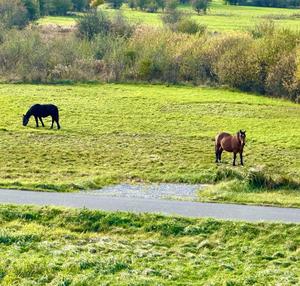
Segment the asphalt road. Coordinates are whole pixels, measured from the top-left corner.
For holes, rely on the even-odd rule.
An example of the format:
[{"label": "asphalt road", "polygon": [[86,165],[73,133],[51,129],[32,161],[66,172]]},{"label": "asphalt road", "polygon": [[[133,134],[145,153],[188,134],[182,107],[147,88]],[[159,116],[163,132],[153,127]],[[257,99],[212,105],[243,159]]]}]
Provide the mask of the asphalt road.
[{"label": "asphalt road", "polygon": [[45,205],[93,209],[109,211],[125,211],[139,213],[158,213],[170,215],[177,215],[189,217],[209,217],[219,219],[257,222],[262,221],[292,223],[300,223],[300,209],[254,206],[228,204],[206,203],[157,199],[149,199],[103,196],[99,196],[92,193],[67,193],[41,192],[10,190],[0,189],[0,204],[7,204]]}]

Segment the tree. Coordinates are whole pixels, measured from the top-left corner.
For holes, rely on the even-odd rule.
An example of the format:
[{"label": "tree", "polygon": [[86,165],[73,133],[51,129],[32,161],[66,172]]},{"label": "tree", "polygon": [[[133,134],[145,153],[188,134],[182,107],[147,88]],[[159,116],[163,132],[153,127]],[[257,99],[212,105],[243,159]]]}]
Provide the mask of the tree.
[{"label": "tree", "polygon": [[156,0],[156,1],[158,8],[162,9],[163,12],[166,7],[166,1],[164,0]]},{"label": "tree", "polygon": [[178,6],[179,5],[179,1],[177,0],[167,0],[166,3],[166,7],[168,11],[173,10],[175,10]]},{"label": "tree", "polygon": [[137,3],[136,0],[128,0],[128,4],[129,8],[134,9],[138,8],[137,7]]},{"label": "tree", "polygon": [[39,18],[40,16],[40,5],[39,0],[22,0],[22,2],[27,10],[28,16],[30,20],[35,20]]},{"label": "tree", "polygon": [[50,1],[48,0],[39,0],[39,5],[40,15],[44,16],[49,14],[50,5]]},{"label": "tree", "polygon": [[183,12],[176,9],[168,9],[167,12],[166,11],[162,17],[161,17],[164,24],[165,25],[172,30],[175,31],[177,30],[177,26],[178,24],[184,17],[185,16]]},{"label": "tree", "polygon": [[92,8],[96,8],[100,5],[104,3],[104,0],[90,0],[90,7]]},{"label": "tree", "polygon": [[125,0],[107,0],[107,4],[108,2],[111,8],[112,7],[114,9],[118,9],[123,5],[124,1]]},{"label": "tree", "polygon": [[49,13],[53,15],[66,15],[69,10],[70,12],[73,8],[73,5],[71,0],[51,0],[50,4]]},{"label": "tree", "polygon": [[137,0],[136,4],[137,2],[137,8],[138,6],[141,10],[145,10],[145,9],[147,5],[147,0]]},{"label": "tree", "polygon": [[87,0],[72,0],[73,7],[74,11],[83,11],[87,9],[88,7],[89,9],[89,1]]},{"label": "tree", "polygon": [[193,7],[195,11],[196,10],[199,15],[201,11],[202,12],[205,14],[206,14],[208,7],[211,1],[212,0],[192,0],[192,7]]},{"label": "tree", "polygon": [[78,30],[78,32],[80,36],[89,39],[87,40],[92,40],[96,35],[101,34],[108,34],[111,24],[110,20],[107,17],[102,11],[92,10],[91,11],[85,14],[79,19],[77,24]]}]

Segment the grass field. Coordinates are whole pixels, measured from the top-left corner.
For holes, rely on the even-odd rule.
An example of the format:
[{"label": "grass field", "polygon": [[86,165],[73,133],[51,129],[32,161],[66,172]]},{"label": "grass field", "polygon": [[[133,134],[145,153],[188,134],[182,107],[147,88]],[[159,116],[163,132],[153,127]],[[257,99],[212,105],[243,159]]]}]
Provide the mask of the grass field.
[{"label": "grass field", "polygon": [[[225,178],[227,174],[246,174],[250,168],[264,168],[264,172],[274,177],[283,176],[299,181],[300,177],[300,126],[300,106],[289,102],[220,89],[154,85],[113,84],[57,85],[48,85],[1,84],[0,89],[0,110],[1,114],[0,129],[1,138],[0,145],[0,187],[66,191],[81,189],[98,188],[112,183],[137,181],[168,182],[211,183]],[[251,192],[238,182],[237,186],[209,189],[201,195],[200,200],[246,202],[300,206],[300,192],[296,190],[284,190]],[[214,144],[212,140],[219,131],[235,132],[240,129],[246,129],[248,136],[247,144],[245,148],[245,167],[231,167],[231,153],[224,154],[224,163],[217,167],[214,161]],[[33,103],[51,103],[58,104],[60,109],[62,130],[49,130],[50,119],[46,119],[46,128],[36,128],[33,117],[26,128],[21,125],[22,116]]]},{"label": "grass field", "polygon": [[53,208],[44,208],[0,206],[0,249],[1,253],[0,270],[0,284],[4,286],[17,285],[132,285],[300,285],[300,226],[291,224],[287,225],[262,223],[256,224],[233,222],[226,222],[204,219],[190,219],[167,217],[155,215],[136,215],[124,213],[107,213],[83,210],[72,210]]},{"label": "grass field", "polygon": [[[222,31],[245,30],[262,21],[268,19],[273,20],[279,26],[296,30],[300,30],[300,9],[294,9],[270,8],[260,7],[236,6],[224,5],[222,0],[214,0],[207,15],[199,15],[188,6],[181,6],[179,8],[192,15],[191,16],[200,23],[206,25],[210,31]],[[129,9],[125,4],[121,10],[128,19],[133,22],[147,24],[155,26],[162,26],[161,17],[162,13],[150,13]],[[43,24],[51,24],[49,23],[64,25],[75,24],[76,20],[76,17],[46,17],[39,20],[38,23]],[[104,7],[104,10],[108,12],[112,16],[116,11],[105,7]]]}]

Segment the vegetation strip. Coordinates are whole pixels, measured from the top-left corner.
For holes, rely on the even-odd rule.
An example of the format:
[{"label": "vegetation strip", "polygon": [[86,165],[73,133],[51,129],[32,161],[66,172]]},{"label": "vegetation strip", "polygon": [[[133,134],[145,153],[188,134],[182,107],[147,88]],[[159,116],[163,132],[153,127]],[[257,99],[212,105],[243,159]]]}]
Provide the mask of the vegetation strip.
[{"label": "vegetation strip", "polygon": [[209,283],[213,285],[265,285],[277,283],[291,285],[299,285],[299,264],[300,226],[292,224],[282,224],[225,222],[209,219],[190,219],[157,215],[138,215],[126,213],[108,213],[96,211],[30,207],[0,206],[0,249],[1,253],[0,270],[0,283],[4,286],[16,284],[21,286],[34,284],[43,285],[92,285],[105,283],[111,285],[180,285]]}]

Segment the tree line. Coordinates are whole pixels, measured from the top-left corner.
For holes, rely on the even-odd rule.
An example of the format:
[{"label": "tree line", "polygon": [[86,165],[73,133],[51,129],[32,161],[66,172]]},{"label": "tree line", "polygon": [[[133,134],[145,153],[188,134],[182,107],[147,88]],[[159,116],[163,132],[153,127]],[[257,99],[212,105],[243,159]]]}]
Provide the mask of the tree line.
[{"label": "tree line", "polygon": [[91,5],[95,5],[98,1],[84,0],[21,0],[21,1],[27,10],[29,17],[31,20],[39,18],[40,16],[51,15],[65,15],[69,12],[79,12],[87,10]]},{"label": "tree line", "polygon": [[254,6],[263,7],[267,7],[286,8],[295,8],[300,6],[300,0],[224,0],[226,4],[235,5]]}]

